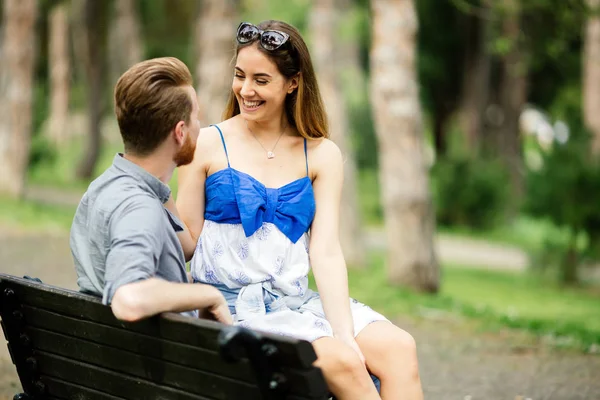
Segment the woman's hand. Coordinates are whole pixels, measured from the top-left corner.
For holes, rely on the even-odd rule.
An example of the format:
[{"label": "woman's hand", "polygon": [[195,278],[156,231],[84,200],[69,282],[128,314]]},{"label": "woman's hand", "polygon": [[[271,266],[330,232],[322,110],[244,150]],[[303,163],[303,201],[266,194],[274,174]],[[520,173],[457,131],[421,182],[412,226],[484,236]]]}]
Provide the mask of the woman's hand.
[{"label": "woman's hand", "polygon": [[366,361],[364,356],[358,344],[354,338],[350,335],[345,335],[341,337],[336,337],[336,338],[349,346],[358,353],[359,357],[366,368]]}]

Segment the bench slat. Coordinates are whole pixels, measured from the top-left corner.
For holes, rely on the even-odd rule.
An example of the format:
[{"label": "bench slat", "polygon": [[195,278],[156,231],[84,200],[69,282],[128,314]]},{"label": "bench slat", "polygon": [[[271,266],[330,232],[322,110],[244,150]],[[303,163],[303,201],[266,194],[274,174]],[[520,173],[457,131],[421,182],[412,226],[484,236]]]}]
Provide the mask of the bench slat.
[{"label": "bench slat", "polygon": [[[207,396],[213,396],[219,399],[230,399],[237,398],[243,393],[242,397],[259,398],[259,392],[257,388],[243,382],[230,379],[206,372],[192,369],[152,358],[142,356],[122,350],[97,344],[35,328],[28,327],[25,331],[30,337],[35,348],[86,364],[92,365],[130,376],[134,379],[139,378],[163,384],[172,388]],[[40,370],[41,374],[49,371]]]},{"label": "bench slat", "polygon": [[216,399],[212,397],[205,397],[158,385],[141,379],[137,379],[87,364],[82,363],[38,350],[36,356],[40,370],[45,375],[99,391],[119,397],[135,400],[143,400],[160,398],[165,399],[198,400],[205,400]]},{"label": "bench slat", "polygon": [[[44,309],[75,318],[98,322],[107,325],[117,327],[123,327],[136,332],[149,335],[214,351],[218,351],[217,337],[223,325],[213,321],[185,317],[178,314],[169,313],[163,314],[163,318],[155,317],[134,323],[128,323],[116,320],[109,307],[102,305],[99,299],[73,291],[40,284],[0,273],[0,280],[2,286],[11,287],[24,303],[40,309]],[[316,359],[314,351],[309,342],[262,333],[265,340],[274,339],[280,351],[279,362],[284,365],[296,368],[310,368]]]},{"label": "bench slat", "polygon": [[41,376],[40,379],[46,386],[48,394],[64,399],[73,399],[78,398],[88,400],[125,400],[121,397],[118,397],[92,389],[88,388],[72,383],[48,376]]}]

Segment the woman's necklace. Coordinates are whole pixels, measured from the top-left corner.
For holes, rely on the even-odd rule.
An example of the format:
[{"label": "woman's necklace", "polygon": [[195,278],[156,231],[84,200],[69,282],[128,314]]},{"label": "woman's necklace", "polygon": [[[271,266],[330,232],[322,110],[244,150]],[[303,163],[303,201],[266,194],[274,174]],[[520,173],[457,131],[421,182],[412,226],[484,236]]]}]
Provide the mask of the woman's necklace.
[{"label": "woman's necklace", "polygon": [[274,151],[279,141],[285,132],[287,125],[284,128],[280,134],[272,149],[271,150],[267,150],[259,140],[254,133],[250,128],[247,121],[246,120],[246,125],[248,129],[253,136],[255,140],[256,140],[266,153],[267,158],[272,160],[275,156],[275,155]]}]

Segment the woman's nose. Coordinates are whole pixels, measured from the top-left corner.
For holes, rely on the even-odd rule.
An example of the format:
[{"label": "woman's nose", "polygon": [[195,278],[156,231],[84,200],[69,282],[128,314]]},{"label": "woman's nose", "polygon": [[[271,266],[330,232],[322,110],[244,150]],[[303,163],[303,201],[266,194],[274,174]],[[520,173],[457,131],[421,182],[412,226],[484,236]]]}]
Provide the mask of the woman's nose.
[{"label": "woman's nose", "polygon": [[253,95],[254,94],[254,90],[251,81],[247,80],[245,80],[243,84],[241,89],[240,94],[245,97],[247,96],[249,97]]}]

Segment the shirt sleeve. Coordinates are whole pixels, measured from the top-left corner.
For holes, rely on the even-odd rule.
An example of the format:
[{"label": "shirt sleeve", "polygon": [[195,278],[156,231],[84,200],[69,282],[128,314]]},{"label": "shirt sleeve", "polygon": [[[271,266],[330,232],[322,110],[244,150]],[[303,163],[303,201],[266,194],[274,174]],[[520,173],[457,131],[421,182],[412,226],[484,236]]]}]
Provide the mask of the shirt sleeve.
[{"label": "shirt sleeve", "polygon": [[147,196],[136,196],[127,200],[117,208],[110,218],[108,228],[110,240],[106,259],[105,274],[105,285],[103,293],[103,304],[110,304],[117,289],[124,285],[153,277],[156,273],[165,238],[164,225],[164,208],[157,200]]}]

